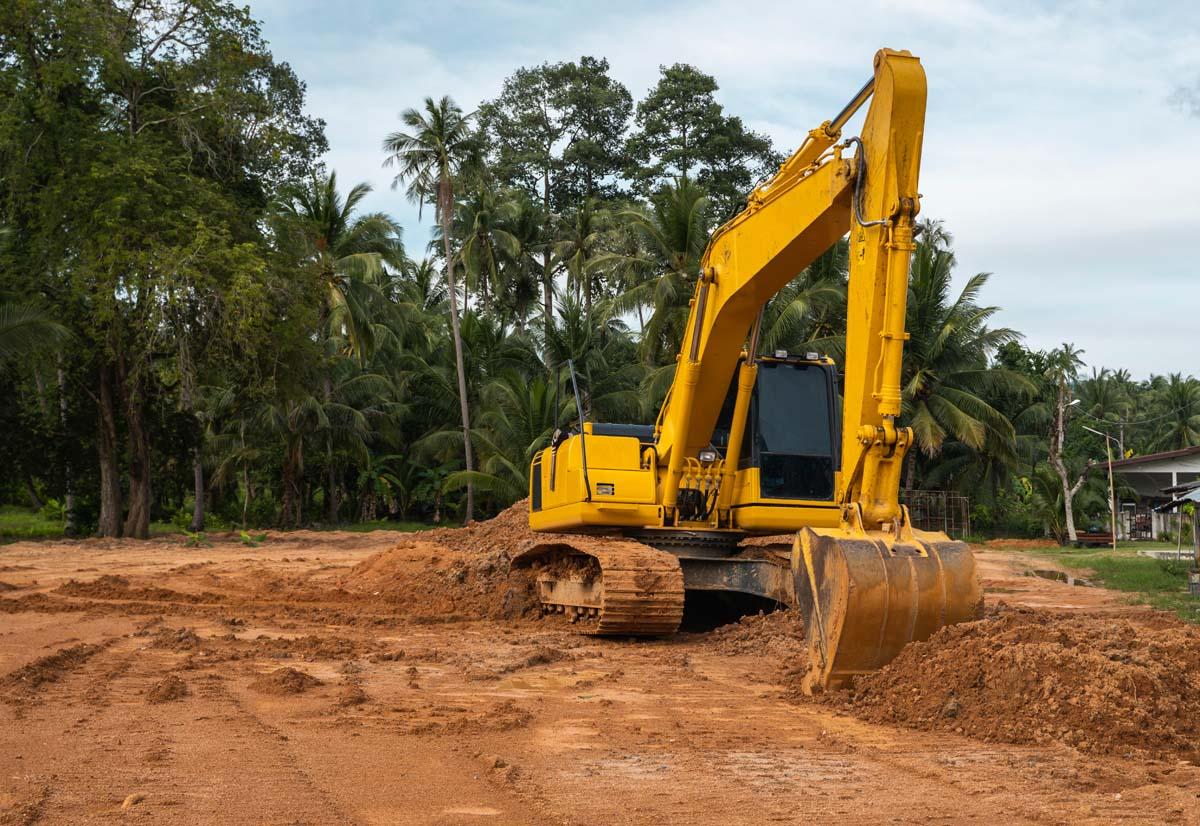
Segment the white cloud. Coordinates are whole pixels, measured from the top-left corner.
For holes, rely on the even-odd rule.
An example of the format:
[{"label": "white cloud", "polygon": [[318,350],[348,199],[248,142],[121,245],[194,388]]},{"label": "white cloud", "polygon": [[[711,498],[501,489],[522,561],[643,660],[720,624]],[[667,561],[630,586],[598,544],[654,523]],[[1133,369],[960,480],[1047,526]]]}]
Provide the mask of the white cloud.
[{"label": "white cloud", "polygon": [[427,235],[401,194],[390,191],[379,145],[385,133],[398,127],[397,112],[429,95],[451,94],[468,109],[498,92],[504,77],[518,66],[591,54],[608,57],[614,74],[638,98],[656,81],[659,64],[692,62],[718,78],[722,103],[784,148],[796,145],[808,129],[833,114],[870,74],[872,55],[882,45],[909,49],[922,58],[931,85],[922,183],[925,215],[944,219],[956,238],[961,277],[980,270],[995,273],[983,299],[1004,307],[1001,322],[1026,332],[1030,345],[1042,347],[1069,340],[1086,349],[1089,363],[1128,367],[1138,375],[1169,371],[1200,373],[1190,321],[1198,304],[1187,287],[1196,268],[1190,247],[1200,228],[1199,120],[1187,118],[1166,104],[1172,88],[1200,77],[1200,4],[1052,3],[987,3],[952,0],[867,0],[842,9],[819,3],[722,0],[650,5],[615,0],[605,4],[495,3],[345,3],[333,18],[317,0],[262,0],[253,4],[278,57],[290,61],[310,86],[310,111],[328,120],[332,165],[346,181],[369,180],[377,187],[368,206],[389,210],[407,226],[409,243],[419,247]]}]

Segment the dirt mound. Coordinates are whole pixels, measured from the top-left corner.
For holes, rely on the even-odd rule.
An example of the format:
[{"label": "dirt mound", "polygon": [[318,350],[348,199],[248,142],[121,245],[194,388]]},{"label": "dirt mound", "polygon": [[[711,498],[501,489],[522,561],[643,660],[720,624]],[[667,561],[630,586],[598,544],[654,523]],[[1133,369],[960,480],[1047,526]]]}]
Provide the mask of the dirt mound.
[{"label": "dirt mound", "polygon": [[126,577],[118,575],[103,575],[94,580],[83,582],[72,579],[54,589],[54,593],[66,596],[118,600],[138,600],[192,604],[220,603],[223,597],[210,592],[186,593],[160,587],[137,587],[132,585]]},{"label": "dirt mound", "polygon": [[165,627],[155,630],[151,638],[150,646],[156,648],[177,651],[194,651],[200,649],[203,644],[202,640],[195,632],[188,628],[174,628]]},{"label": "dirt mound", "polygon": [[147,700],[155,704],[173,701],[186,697],[189,693],[186,683],[177,675],[172,674],[164,678],[154,685],[147,693]]},{"label": "dirt mound", "polygon": [[503,555],[506,560],[522,548],[524,544],[538,537],[528,527],[529,501],[525,499],[514,504],[490,520],[474,522],[460,528],[431,530],[421,534],[422,538],[460,549],[473,555],[490,554]]},{"label": "dirt mound", "polygon": [[7,688],[28,691],[35,690],[45,684],[55,682],[84,663],[93,656],[103,650],[104,646],[81,643],[67,648],[61,649],[49,655],[39,658],[8,674],[0,680],[0,685]]},{"label": "dirt mound", "polygon": [[301,694],[312,688],[323,685],[322,681],[302,671],[289,667],[284,667],[260,676],[250,684],[251,688],[262,693],[279,696],[296,695]]},{"label": "dirt mound", "polygon": [[361,705],[367,703],[370,698],[361,686],[357,684],[350,684],[343,687],[338,695],[337,701],[337,705],[341,707],[351,707]]},{"label": "dirt mound", "polygon": [[409,617],[430,621],[444,621],[458,619],[510,619],[536,614],[537,606],[531,573],[524,570],[509,571],[509,562],[512,555],[534,537],[527,526],[527,503],[523,501],[514,505],[493,519],[456,529],[438,529],[407,537],[390,549],[373,555],[357,565],[341,579],[340,586],[350,593],[382,600],[399,608]]},{"label": "dirt mound", "polygon": [[1000,538],[985,541],[981,546],[986,549],[1001,550],[1022,550],[1052,547],[1057,544],[1052,538],[1032,539],[1020,539]]},{"label": "dirt mound", "polygon": [[1003,607],[984,620],[945,628],[928,641],[909,645],[888,667],[858,680],[853,693],[830,696],[826,701],[846,704],[856,715],[872,721],[957,732],[989,740],[1021,744],[1059,742],[1094,753],[1135,753],[1158,758],[1200,758],[1200,630],[1161,614],[1099,622],[1095,617]]},{"label": "dirt mound", "polygon": [[778,610],[770,613],[744,616],[737,622],[716,629],[708,635],[708,641],[715,650],[725,655],[755,655],[766,656],[776,659],[790,667],[803,667],[807,660],[803,621],[799,612],[791,610]]}]

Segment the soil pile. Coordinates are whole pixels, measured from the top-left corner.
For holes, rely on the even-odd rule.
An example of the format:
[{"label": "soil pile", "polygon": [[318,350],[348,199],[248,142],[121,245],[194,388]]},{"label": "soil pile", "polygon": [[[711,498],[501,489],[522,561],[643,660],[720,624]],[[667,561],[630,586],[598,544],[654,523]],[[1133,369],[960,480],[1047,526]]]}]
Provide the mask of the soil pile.
[{"label": "soil pile", "polygon": [[1003,607],[985,620],[944,628],[927,642],[910,644],[888,667],[858,680],[852,692],[828,697],[826,702],[845,703],[859,716],[872,721],[958,732],[988,740],[1022,744],[1060,742],[1088,752],[1144,755],[1157,758],[1200,758],[1200,630],[1160,613],[1098,622],[1095,617]]},{"label": "soil pile", "polygon": [[992,550],[1025,550],[1051,547],[1057,544],[1052,538],[1032,539],[1022,539],[1002,538],[985,541],[981,547]]},{"label": "soil pile", "polygon": [[148,701],[155,704],[173,701],[186,697],[189,693],[186,683],[177,675],[171,674],[162,679],[151,688],[147,694]]},{"label": "soil pile", "polygon": [[354,567],[339,583],[349,593],[380,599],[399,607],[407,615],[417,620],[442,621],[461,619],[512,619],[536,613],[537,606],[531,573],[524,570],[509,571],[510,558],[534,537],[527,525],[527,502],[522,500],[492,519],[456,529],[436,529],[406,538],[390,549],[373,555]]},{"label": "soil pile", "polygon": [[61,649],[52,654],[37,659],[3,677],[0,681],[0,686],[14,690],[32,691],[45,684],[56,682],[104,649],[103,645],[80,644]]},{"label": "soil pile", "polygon": [[803,620],[798,610],[779,610],[770,613],[744,616],[737,622],[716,629],[708,636],[712,647],[722,654],[766,656],[779,661],[790,669],[794,667],[804,669],[807,659]]},{"label": "soil pile", "polygon": [[305,692],[312,688],[323,685],[322,681],[302,671],[289,667],[284,667],[262,675],[250,684],[251,688],[262,693],[278,696],[297,695]]},{"label": "soil pile", "polygon": [[528,542],[538,538],[528,526],[529,512],[529,500],[524,498],[490,520],[471,523],[461,528],[445,528],[424,532],[423,538],[465,551],[472,555],[495,554],[504,558],[505,562]]}]

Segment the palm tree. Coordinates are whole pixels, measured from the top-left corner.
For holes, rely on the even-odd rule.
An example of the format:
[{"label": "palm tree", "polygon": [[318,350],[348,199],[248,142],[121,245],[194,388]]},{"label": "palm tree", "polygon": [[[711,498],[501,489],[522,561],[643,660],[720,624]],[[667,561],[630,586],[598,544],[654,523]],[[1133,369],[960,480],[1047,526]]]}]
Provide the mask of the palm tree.
[{"label": "palm tree", "polygon": [[[450,304],[451,324],[455,352],[466,471],[474,470],[471,441],[469,406],[463,361],[463,350],[458,309],[458,295],[454,272],[454,257],[451,247],[451,228],[454,217],[454,180],[462,165],[473,157],[475,138],[470,126],[471,115],[466,115],[447,95],[436,101],[427,97],[424,102],[425,113],[409,108],[400,117],[410,132],[393,132],[385,138],[383,148],[388,154],[384,165],[399,169],[392,186],[408,183],[407,196],[422,205],[432,196],[442,235]],[[473,485],[467,481],[465,521],[472,521],[474,506]]]},{"label": "palm tree", "polygon": [[400,226],[384,213],[354,214],[372,188],[366,183],[356,184],[344,198],[338,191],[336,171],[322,177],[315,176],[304,186],[290,191],[277,210],[283,219],[281,231],[299,240],[303,246],[303,256],[315,265],[327,294],[322,311],[322,321],[330,324],[336,336],[346,339],[346,354],[356,357],[361,367],[369,358],[375,346],[370,322],[377,313],[372,311],[385,277],[385,265],[400,269],[405,261]]},{"label": "palm tree", "polygon": [[[913,429],[915,445],[929,458],[938,454],[949,437],[977,452],[985,451],[1014,459],[1015,435],[1012,423],[987,400],[998,393],[1033,394],[1035,385],[1019,373],[988,363],[1000,345],[1019,339],[1019,334],[1008,328],[988,328],[987,323],[999,308],[979,306],[976,301],[990,274],[982,273],[972,276],[956,298],[951,298],[951,275],[955,260],[950,235],[937,223],[924,222],[923,234],[912,259],[906,326],[911,338],[905,348],[902,384],[904,420]],[[909,465],[909,487],[913,480],[914,465]]]},{"label": "palm tree", "polygon": [[498,298],[498,307],[505,323],[514,323],[519,331],[524,331],[528,318],[539,304],[544,262],[540,255],[544,247],[544,222],[540,207],[519,191],[513,194],[511,214],[506,228],[516,244],[505,258],[502,274],[502,293]]},{"label": "palm tree", "polygon": [[565,394],[558,394],[559,408],[555,406],[555,394],[552,384],[541,374],[528,378],[519,373],[510,372],[491,382],[485,391],[489,401],[474,436],[481,447],[482,460],[480,470],[455,472],[446,478],[443,488],[448,491],[472,484],[495,498],[499,506],[506,506],[528,494],[528,473],[533,457],[548,444],[553,430],[566,403]]},{"label": "palm tree", "polygon": [[648,209],[632,208],[620,212],[616,218],[625,223],[627,231],[636,243],[633,249],[599,255],[597,265],[613,267],[624,290],[611,303],[611,311],[620,314],[637,311],[649,308],[652,314],[641,330],[642,355],[647,364],[660,365],[669,364],[682,340],[698,266],[708,241],[708,199],[703,189],[684,177],[659,190]]},{"label": "palm tree", "polygon": [[481,296],[482,311],[487,313],[492,310],[493,296],[503,293],[502,276],[505,261],[517,254],[520,246],[518,239],[506,228],[518,209],[516,203],[489,187],[481,180],[477,180],[468,198],[458,203],[455,210],[454,230],[456,237],[460,239],[458,257],[463,265],[465,276],[464,289],[469,292],[473,287]]},{"label": "palm tree", "polygon": [[30,304],[18,303],[0,303],[0,362],[29,358],[41,353],[51,351],[71,338],[69,330],[51,319],[40,309]]},{"label": "palm tree", "polygon": [[[290,191],[279,207],[283,234],[300,237],[303,259],[313,262],[326,293],[320,315],[322,329],[328,324],[334,355],[348,355],[363,369],[376,350],[377,321],[391,309],[382,298],[381,288],[385,281],[385,264],[397,268],[402,267],[405,259],[400,226],[383,213],[354,214],[372,188],[360,182],[344,197],[338,192],[336,171],[326,175],[312,177],[306,185]],[[332,436],[326,432],[326,502],[329,522],[336,522],[339,508],[337,474]],[[322,380],[325,405],[333,401],[332,380],[327,369]]]},{"label": "palm tree", "polygon": [[848,265],[848,242],[843,238],[816,260],[768,302],[764,312],[762,342],[763,352],[784,349],[793,352],[815,351],[830,355],[840,363],[844,357],[845,343],[845,325]]},{"label": "palm tree", "polygon": [[1184,378],[1179,372],[1168,375],[1158,394],[1157,405],[1163,420],[1157,427],[1159,435],[1153,444],[1156,450],[1177,450],[1200,444],[1200,381],[1190,377]]},{"label": "palm tree", "polygon": [[552,247],[557,261],[565,266],[569,285],[574,290],[576,301],[582,300],[586,317],[591,318],[597,268],[596,260],[603,249],[607,235],[605,225],[607,216],[597,206],[593,199],[587,197],[579,207],[559,221],[559,238]]}]

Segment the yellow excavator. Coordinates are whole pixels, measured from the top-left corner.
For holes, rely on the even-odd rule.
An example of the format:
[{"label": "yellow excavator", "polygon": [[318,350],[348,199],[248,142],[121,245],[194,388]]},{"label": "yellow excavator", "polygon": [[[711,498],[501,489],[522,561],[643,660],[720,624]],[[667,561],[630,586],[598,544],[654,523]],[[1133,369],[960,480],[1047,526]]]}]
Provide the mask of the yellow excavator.
[{"label": "yellow excavator", "polygon": [[[908,274],[919,202],[918,183],[926,103],[926,79],[919,59],[904,51],[878,51],[873,76],[837,116],[813,130],[774,176],[754,189],[744,210],[714,233],[703,257],[671,389],[653,426],[586,422],[576,387],[577,429],[557,434],[531,464],[529,525],[545,535],[512,560],[514,565],[534,567],[542,611],[564,614],[598,635],[660,635],[679,628],[686,590],[752,594],[803,610],[809,658],[806,692],[838,687],[891,661],[908,642],[927,638],[944,625],[977,618],[982,607],[980,582],[969,547],[942,534],[916,530],[898,498],[901,469],[913,432],[899,425]],[[819,353],[759,353],[764,306],[774,295],[849,232],[848,305],[844,373]],[[789,533],[790,554],[766,554],[751,537]],[[841,141],[842,127],[870,99],[860,136]]]}]

